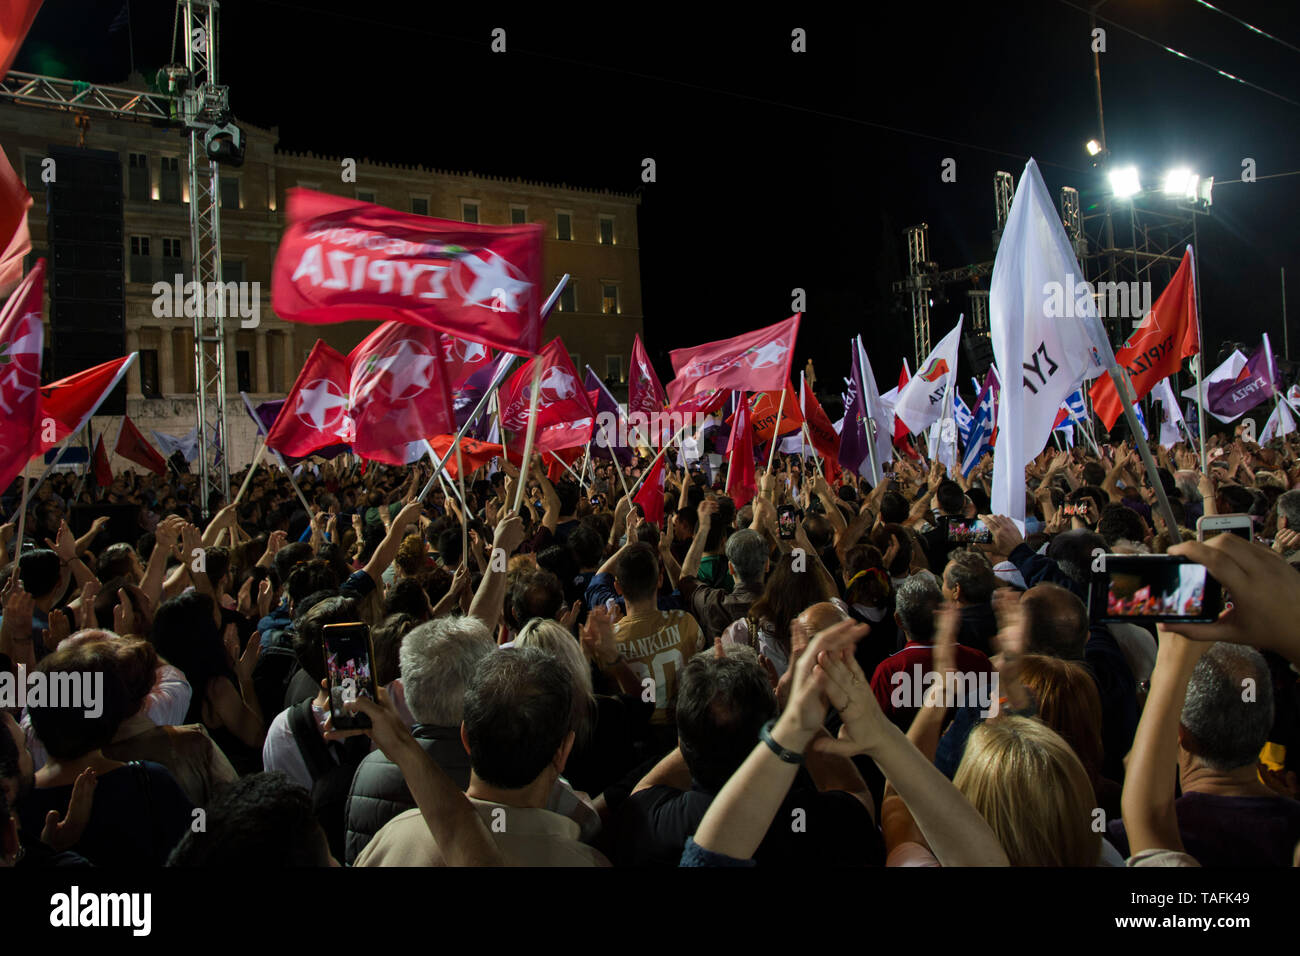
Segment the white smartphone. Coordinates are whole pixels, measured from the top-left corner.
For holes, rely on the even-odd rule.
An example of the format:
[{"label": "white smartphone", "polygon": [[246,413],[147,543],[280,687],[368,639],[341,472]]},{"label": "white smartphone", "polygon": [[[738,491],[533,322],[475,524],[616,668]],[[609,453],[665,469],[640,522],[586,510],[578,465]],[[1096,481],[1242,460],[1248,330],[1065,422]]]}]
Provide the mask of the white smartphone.
[{"label": "white smartphone", "polygon": [[1248,514],[1227,514],[1229,515],[1203,516],[1197,520],[1197,541],[1204,541],[1221,533],[1232,533],[1249,541],[1253,539],[1253,520]]}]

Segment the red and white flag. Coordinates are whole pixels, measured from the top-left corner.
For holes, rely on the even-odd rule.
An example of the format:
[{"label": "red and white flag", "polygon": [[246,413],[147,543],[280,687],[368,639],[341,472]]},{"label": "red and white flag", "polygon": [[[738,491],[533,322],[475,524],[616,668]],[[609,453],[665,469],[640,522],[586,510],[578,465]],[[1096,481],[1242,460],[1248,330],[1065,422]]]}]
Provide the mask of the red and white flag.
[{"label": "red and white flag", "polygon": [[441,344],[445,373],[449,386],[453,391],[462,387],[470,376],[492,363],[491,349],[481,343],[473,342],[451,335],[441,335]]},{"label": "red and white flag", "polygon": [[135,361],[138,353],[107,362],[43,386],[40,390],[40,414],[42,425],[33,454],[43,453],[56,446],[69,436],[80,430],[95,413],[106,398],[121,381]]},{"label": "red and white flag", "polygon": [[635,337],[630,360],[628,413],[642,412],[648,415],[663,411],[667,403],[666,395],[650,360],[638,333]]},{"label": "red and white flag", "polygon": [[674,405],[687,396],[711,388],[757,391],[782,388],[789,377],[801,313],[783,322],[729,339],[672,351],[670,356],[676,377],[667,387],[667,395]]},{"label": "red and white flag", "polygon": [[24,468],[39,446],[40,432],[40,382],[44,339],[42,322],[45,260],[41,259],[5,303],[0,313],[0,490],[5,489]]},{"label": "red and white flag", "polygon": [[266,447],[300,459],[327,445],[351,443],[355,436],[351,418],[348,413],[350,369],[347,357],[318,339],[288,394],[281,410],[265,439]]},{"label": "red and white flag", "polygon": [[590,438],[595,424],[595,413],[561,338],[556,338],[546,345],[539,355],[520,367],[501,388],[498,397],[502,426],[508,434],[505,446],[517,456],[522,454],[528,422],[532,380],[536,363],[542,363],[543,370],[538,394],[537,417],[533,449],[538,453],[585,445]]},{"label": "red and white flag", "polygon": [[110,462],[104,446],[103,433],[101,432],[97,438],[92,458],[93,474],[97,485],[101,487],[107,487],[111,485],[113,480],[113,474]]},{"label": "red and white flag", "polygon": [[[1187,246],[1180,265],[1170,282],[1123,348],[1115,354],[1120,367],[1127,369],[1137,399],[1141,400],[1162,381],[1180,370],[1182,361],[1199,351],[1198,329],[1191,248]],[[1097,379],[1090,392],[1094,412],[1109,431],[1124,411],[1112,378],[1107,375]]]},{"label": "red and white flag", "polygon": [[430,436],[456,431],[453,406],[443,366],[441,336],[431,329],[390,322],[381,325],[351,352],[348,359],[350,369],[348,412],[352,420],[352,449],[362,458],[400,466],[419,459],[425,452],[423,441]]},{"label": "red and white flag", "polygon": [[166,459],[156,450],[140,432],[128,416],[124,416],[115,445],[115,453],[134,462],[159,475],[164,475],[167,471]]},{"label": "red and white flag", "polygon": [[360,201],[297,188],[288,191],[288,226],[280,243],[273,271],[272,307],[281,319],[312,324],[362,320],[396,321],[425,326],[516,354],[535,355],[540,344],[543,292],[541,287],[543,228],[540,224],[489,226],[436,219],[397,211]]},{"label": "red and white flag", "polygon": [[31,250],[31,242],[28,224],[28,211],[33,203],[32,197],[20,180],[4,153],[0,149],[0,296],[8,295],[22,279],[23,262],[25,257]]}]

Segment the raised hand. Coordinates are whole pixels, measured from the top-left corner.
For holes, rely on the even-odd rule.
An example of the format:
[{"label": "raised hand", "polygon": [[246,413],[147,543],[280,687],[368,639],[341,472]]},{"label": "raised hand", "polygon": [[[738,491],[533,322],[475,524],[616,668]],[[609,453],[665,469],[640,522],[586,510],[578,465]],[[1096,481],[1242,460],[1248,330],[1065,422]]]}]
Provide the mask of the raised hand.
[{"label": "raised hand", "polygon": [[98,781],[96,773],[92,768],[85,768],[74,781],[67,811],[62,820],[56,810],[48,811],[40,837],[41,842],[58,852],[66,851],[79,842],[89,821],[93,804],[93,797]]}]

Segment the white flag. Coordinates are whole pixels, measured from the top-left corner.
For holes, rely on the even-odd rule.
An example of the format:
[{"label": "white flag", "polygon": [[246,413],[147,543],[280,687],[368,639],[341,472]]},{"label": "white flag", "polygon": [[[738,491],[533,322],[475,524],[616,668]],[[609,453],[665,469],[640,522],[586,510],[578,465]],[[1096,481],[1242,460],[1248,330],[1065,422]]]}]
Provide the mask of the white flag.
[{"label": "white flag", "polygon": [[1162,411],[1158,442],[1161,446],[1170,447],[1185,439],[1180,427],[1184,424],[1184,418],[1174,395],[1170,379],[1166,378],[1154,386],[1149,396],[1152,400],[1160,402]]},{"label": "white flag", "polygon": [[950,390],[955,386],[962,321],[960,316],[957,325],[933,349],[906,384],[899,390],[894,409],[895,416],[901,419],[912,434],[920,433],[943,417],[951,419],[952,400]]},{"label": "white flag", "polygon": [[991,335],[996,364],[1006,378],[1000,397],[998,443],[995,452],[991,509],[1023,524],[1025,512],[1025,467],[1048,443],[1057,411],[1070,393],[1083,382],[1096,377],[1114,364],[1114,354],[1098,319],[1091,293],[1077,294],[1083,274],[1036,163],[1031,158],[1022,173],[996,255],[990,290],[989,308]]},{"label": "white flag", "polygon": [[882,479],[881,472],[889,466],[893,457],[893,446],[892,442],[895,414],[893,408],[885,404],[879,392],[873,370],[859,335],[854,340],[859,355],[864,394],[865,407],[870,428],[874,430],[874,443],[875,453],[873,469],[869,455],[867,465],[871,472],[868,476],[874,488]]},{"label": "white flag", "polygon": [[[1247,357],[1239,350],[1235,350],[1224,363],[1220,365],[1205,377],[1203,385],[1208,397],[1208,392],[1210,385],[1216,382],[1235,379],[1246,365],[1248,361]],[[1199,402],[1198,387],[1195,385],[1181,392],[1182,396]],[[1206,405],[1206,411],[1222,422],[1231,423],[1235,418],[1225,418],[1216,414]]]},{"label": "white flag", "polygon": [[174,436],[153,430],[151,432],[158,447],[165,458],[170,458],[175,452],[180,451],[186,462],[193,463],[199,455],[198,425],[185,436]]},{"label": "white flag", "polygon": [[1273,439],[1296,431],[1296,423],[1288,402],[1284,401],[1278,403],[1266,423],[1259,437],[1259,444],[1264,445]]}]

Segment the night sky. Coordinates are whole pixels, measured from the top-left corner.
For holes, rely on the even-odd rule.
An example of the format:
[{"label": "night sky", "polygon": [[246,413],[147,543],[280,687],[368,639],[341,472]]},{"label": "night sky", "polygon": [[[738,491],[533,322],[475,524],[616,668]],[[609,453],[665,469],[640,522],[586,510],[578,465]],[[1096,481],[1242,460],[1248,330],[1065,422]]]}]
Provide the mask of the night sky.
[{"label": "night sky", "polygon": [[[892,386],[902,354],[912,354],[911,313],[888,287],[905,273],[904,226],[925,220],[930,226],[931,257],[942,269],[991,259],[993,171],[1020,173],[1028,156],[1036,157],[1051,191],[1073,184],[1086,204],[1104,185],[1081,147],[1097,134],[1087,3],[1050,0],[862,5],[858,20],[790,13],[702,14],[700,5],[620,4],[543,14],[475,4],[462,10],[426,3],[230,0],[222,4],[221,75],[238,118],[263,126],[279,125],[283,147],[641,193],[640,232],[645,338],[665,380],[671,376],[667,350],[770,324],[790,315],[790,289],[802,286],[809,296],[795,367],[812,357],[824,382],[847,372],[847,338],[861,332],[883,388]],[[1101,58],[1107,140],[1115,162],[1135,162],[1150,185],[1176,164],[1216,178],[1212,214],[1200,220],[1202,299],[1208,360],[1228,336],[1253,344],[1267,330],[1282,354],[1280,267],[1288,269],[1293,331],[1300,334],[1300,174],[1300,132],[1300,51],[1261,37],[1193,0],[1110,0],[1100,10],[1108,48]],[[112,84],[129,72],[126,33],[107,31],[123,0],[47,0],[14,68]],[[131,0],[135,62],[148,76],[170,59],[172,0]],[[1300,47],[1292,2],[1221,1],[1215,5]],[[1296,102],[1232,82],[1124,31],[1125,27]],[[933,315],[933,341],[949,330],[966,299],[955,286]],[[490,53],[490,32],[506,28],[508,53]],[[1258,182],[1240,183],[1242,157],[1256,159]],[[794,27],[806,29],[808,53],[790,52]],[[657,183],[640,183],[644,157],[657,161]],[[941,161],[956,159],[957,183],[940,182]]]}]

